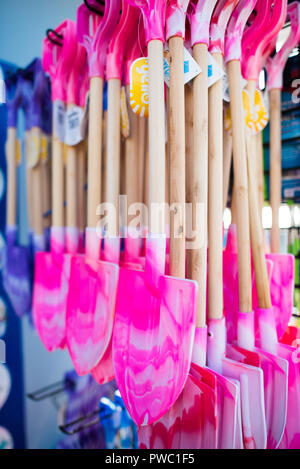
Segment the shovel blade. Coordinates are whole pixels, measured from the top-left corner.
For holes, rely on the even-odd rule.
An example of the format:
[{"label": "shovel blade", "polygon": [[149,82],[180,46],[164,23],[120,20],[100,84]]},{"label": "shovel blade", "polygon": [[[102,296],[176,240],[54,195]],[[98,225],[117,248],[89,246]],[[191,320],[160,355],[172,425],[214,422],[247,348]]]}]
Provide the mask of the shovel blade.
[{"label": "shovel blade", "polygon": [[66,338],[69,352],[76,371],[80,375],[85,375],[95,368],[105,353],[111,339],[113,327],[116,295],[118,282],[118,266],[115,264],[89,260],[82,256],[73,256],[71,266],[70,283],[67,306],[66,322],[67,330]]},{"label": "shovel blade", "polygon": [[149,425],[160,419],[177,400],[184,387],[190,367],[195,330],[197,286],[194,282],[161,276],[156,287],[147,273],[120,269],[119,286],[117,298],[115,323],[113,338],[113,356],[116,380],[123,399],[129,413],[137,425]]},{"label": "shovel blade", "polygon": [[139,428],[139,437],[140,449],[216,449],[217,441],[217,395],[216,391],[196,377],[189,374],[184,389],[176,402],[160,420],[152,425],[148,426],[143,426]]},{"label": "shovel blade", "polygon": [[48,253],[40,252],[36,254],[35,265],[35,277],[33,297],[33,313],[34,323],[40,338],[46,349],[50,351],[65,347],[66,331],[66,306],[69,283],[71,262],[71,256],[67,254]]},{"label": "shovel blade", "polygon": [[264,396],[264,392],[263,371],[259,368],[254,367],[225,358],[222,360],[223,364],[223,372],[226,376],[240,381],[242,419],[243,431],[243,438],[245,449],[266,449],[267,437]]},{"label": "shovel blade", "polygon": [[27,247],[7,245],[7,247],[4,251],[2,273],[3,271],[3,285],[14,310],[19,317],[22,317],[30,312],[32,293],[32,265],[30,248]]},{"label": "shovel blade", "polygon": [[279,446],[280,449],[300,449],[300,349],[299,349],[282,344],[277,344],[277,351],[278,355],[288,361],[289,365],[288,390],[288,399],[287,418],[285,430],[283,437]]},{"label": "shovel blade", "polygon": [[282,337],[288,326],[292,315],[294,303],[295,272],[295,258],[293,255],[281,254],[269,254],[265,257],[270,260],[273,264],[270,287],[271,298],[276,325],[278,338]]}]

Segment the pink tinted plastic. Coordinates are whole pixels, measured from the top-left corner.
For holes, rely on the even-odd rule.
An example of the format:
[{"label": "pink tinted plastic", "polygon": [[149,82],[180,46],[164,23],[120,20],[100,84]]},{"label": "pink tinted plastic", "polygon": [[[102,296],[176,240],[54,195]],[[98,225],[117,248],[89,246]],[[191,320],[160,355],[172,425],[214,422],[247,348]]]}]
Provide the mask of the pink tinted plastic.
[{"label": "pink tinted plastic", "polygon": [[146,56],[147,54],[145,40],[145,32],[144,28],[143,21],[139,21],[137,28],[137,38],[132,42],[127,50],[128,51],[125,60],[124,81],[126,86],[130,84],[130,68],[133,62],[140,57]]},{"label": "pink tinted plastic", "polygon": [[78,104],[80,100],[79,95],[80,97],[80,89],[81,89],[83,73],[85,68],[87,58],[87,54],[85,49],[82,45],[77,42],[76,49],[77,53],[75,57],[71,68],[71,72],[68,78],[67,93],[67,103],[72,104]]},{"label": "pink tinted plastic", "polygon": [[[245,79],[257,81],[261,70],[261,61],[267,45],[271,43],[278,34],[282,27],[286,18],[287,6],[287,0],[278,0],[276,3],[269,0],[258,0],[257,8],[258,12],[263,8],[264,14],[263,21],[258,24],[255,20],[248,29],[246,34],[244,35],[242,43],[243,59],[243,74]],[[272,9],[273,2],[274,4]]]},{"label": "pink tinted plastic", "polygon": [[258,0],[240,0],[233,12],[229,21],[226,32],[225,43],[225,61],[226,63],[233,60],[237,60],[240,61],[242,57],[242,52],[241,43],[244,30],[246,23],[254,8]]},{"label": "pink tinted plastic", "polygon": [[67,315],[67,344],[75,369],[79,375],[83,375],[89,372],[98,364],[107,348],[112,334],[114,312],[116,292],[116,286],[118,278],[118,267],[112,264],[94,261],[83,258],[85,257],[74,256],[72,260],[71,269],[71,279],[68,298]]},{"label": "pink tinted plastic", "polygon": [[165,41],[165,30],[166,8],[167,0],[127,0],[129,4],[140,9],[142,11],[144,23],[146,41],[147,45],[151,40],[159,40],[163,42]]},{"label": "pink tinted plastic", "polygon": [[166,15],[166,39],[169,40],[170,38],[175,36],[184,38],[185,34],[185,28],[186,14],[189,2],[189,0],[168,0],[167,4]]},{"label": "pink tinted plastic", "polygon": [[72,260],[66,319],[67,327],[67,345],[74,367],[79,375],[86,374],[96,367],[105,354],[111,339],[113,325],[118,277],[118,268],[117,264],[111,264],[99,261],[100,247],[101,240],[98,236],[96,230],[87,230],[86,231],[86,256],[80,255],[74,256]]},{"label": "pink tinted plastic", "polygon": [[267,442],[267,435],[265,417],[264,392],[263,373],[261,369],[246,364],[242,362],[237,362],[225,357],[226,349],[226,332],[225,319],[219,320],[208,320],[208,361],[209,365],[218,372],[220,371],[225,376],[240,382],[243,435],[244,444],[245,448],[252,449],[265,449]]},{"label": "pink tinted plastic", "polygon": [[54,101],[58,100],[66,102],[66,87],[71,70],[76,54],[77,50],[76,46],[77,42],[76,33],[76,26],[74,22],[70,20],[66,20],[59,26],[55,30],[56,33],[63,36],[62,42],[62,46],[59,46],[53,43],[47,38],[44,39],[43,44],[42,61],[44,70],[50,75],[52,87],[52,100]]},{"label": "pink tinted plastic", "polygon": [[[86,48],[88,56],[89,66],[89,74],[90,78],[95,77],[99,77],[104,78],[107,48],[111,37],[119,19],[120,15],[120,0],[110,0],[109,2],[105,2],[105,7],[103,17],[91,11],[84,5],[80,6],[77,11],[77,33],[79,42]],[[92,17],[93,29],[93,34],[90,33],[90,23]]]},{"label": "pink tinted plastic", "polygon": [[170,410],[157,422],[150,426],[144,426],[139,428],[139,439],[140,449],[217,449],[218,437],[218,430],[217,421],[218,415],[217,388],[215,379],[214,386],[208,385],[202,377],[204,370],[193,364],[186,383],[182,393]]},{"label": "pink tinted plastic", "polygon": [[88,61],[86,59],[85,65],[82,71],[82,75],[80,79],[81,84],[78,98],[78,102],[76,102],[76,104],[83,108],[84,108],[86,104],[87,94],[89,90],[89,75],[88,71],[89,71],[88,65]]},{"label": "pink tinted plastic", "polygon": [[[285,254],[266,254],[267,264],[269,275],[271,299],[272,303],[277,332],[279,338],[283,335],[289,323],[293,309],[294,282],[295,274],[295,260],[293,255]],[[228,339],[231,342],[237,339],[237,320],[239,296],[238,293],[238,272],[236,230],[235,225],[232,225],[228,233],[226,249],[223,253],[223,282],[224,312],[226,319]],[[253,307],[255,311],[257,307],[257,295],[254,276],[254,269],[252,269],[253,288],[252,292],[253,296]],[[255,335],[259,338],[259,333],[258,324],[256,324]]]},{"label": "pink tinted plastic", "polygon": [[138,9],[128,4],[127,0],[123,0],[122,5],[122,12],[119,23],[115,29],[115,30],[109,44],[107,56],[107,65],[106,74],[107,80],[113,79],[117,79],[121,80],[123,76],[123,68],[124,54],[127,49],[128,43],[132,37],[135,30],[136,30],[139,14],[140,13]]},{"label": "pink tinted plastic", "polygon": [[220,53],[224,56],[224,50],[225,34],[228,22],[233,11],[239,0],[219,0],[214,10],[211,21],[210,28],[210,42],[209,49],[211,53]]},{"label": "pink tinted plastic", "polygon": [[287,421],[284,434],[279,449],[299,449],[300,445],[300,349],[299,349],[282,344],[278,344],[277,349],[277,354],[288,361],[289,365],[288,392],[288,400]]},{"label": "pink tinted plastic", "polygon": [[194,0],[189,3],[188,13],[190,25],[191,35],[191,45],[193,46],[198,43],[209,45],[209,34],[211,17],[216,4],[218,0]]},{"label": "pink tinted plastic", "polygon": [[36,329],[42,342],[48,351],[52,351],[58,348],[65,346],[65,336],[66,332],[65,327],[66,305],[70,272],[71,256],[64,254],[64,228],[52,228],[51,233],[51,253],[40,252],[36,254],[35,263],[35,276],[33,298],[33,316]]},{"label": "pink tinted plastic", "polygon": [[267,86],[268,90],[275,89],[282,89],[283,85],[283,72],[287,61],[289,56],[292,51],[298,44],[300,40],[300,5],[298,2],[294,2],[288,6],[287,11],[287,17],[290,21],[291,26],[291,30],[288,38],[284,44],[281,49],[273,58],[269,58],[266,68],[267,72],[268,78]]},{"label": "pink tinted plastic", "polygon": [[197,290],[197,285],[193,282],[167,277],[163,275],[165,263],[160,254],[165,252],[165,240],[161,240],[160,249],[156,249],[160,241],[147,240],[147,248],[146,269],[144,273],[120,268],[119,284],[116,307],[115,323],[113,337],[113,358],[115,365],[116,380],[124,402],[133,420],[139,425],[151,424],[162,417],[176,401],[183,389],[187,378],[191,360],[195,329]]}]

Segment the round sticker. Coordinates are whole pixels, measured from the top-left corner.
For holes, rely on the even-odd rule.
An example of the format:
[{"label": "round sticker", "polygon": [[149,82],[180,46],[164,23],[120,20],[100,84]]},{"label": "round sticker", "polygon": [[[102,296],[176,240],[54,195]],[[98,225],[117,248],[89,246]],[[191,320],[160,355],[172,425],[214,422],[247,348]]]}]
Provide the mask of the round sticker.
[{"label": "round sticker", "polygon": [[0,409],[3,407],[7,400],[11,389],[11,379],[10,374],[7,367],[4,365],[0,363]]},{"label": "round sticker", "polygon": [[7,308],[3,298],[0,297],[0,338],[3,337],[6,332],[7,324]]},{"label": "round sticker", "polygon": [[2,427],[0,427],[0,450],[3,449],[7,450],[15,448],[14,447],[13,440],[12,436],[6,428]]},{"label": "round sticker", "polygon": [[[254,96],[254,103],[251,103],[249,93],[245,90],[243,90],[243,103],[245,119],[246,127],[252,135],[262,131],[266,127],[268,123],[268,112],[264,100],[262,93],[257,89]],[[231,131],[231,120],[230,107],[228,107],[225,117],[225,128],[227,131]]]},{"label": "round sticker", "polygon": [[142,57],[133,62],[130,69],[130,105],[134,113],[142,117],[148,117],[149,113],[149,75],[148,58]]}]

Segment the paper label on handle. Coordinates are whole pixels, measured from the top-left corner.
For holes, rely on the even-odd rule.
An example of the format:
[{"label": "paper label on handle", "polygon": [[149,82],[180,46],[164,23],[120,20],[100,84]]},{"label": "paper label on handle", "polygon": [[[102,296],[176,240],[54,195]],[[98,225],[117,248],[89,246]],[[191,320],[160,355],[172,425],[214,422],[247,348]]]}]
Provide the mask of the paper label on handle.
[{"label": "paper label on handle", "polygon": [[[188,50],[184,46],[184,84],[186,84],[192,80],[203,71],[198,64],[194,59]],[[164,78],[165,82],[168,87],[170,86],[170,68],[169,53],[167,49],[165,49],[164,54]]]},{"label": "paper label on handle", "polygon": [[208,88],[212,86],[214,84],[224,76],[224,71],[219,65],[212,55],[208,52]]},{"label": "paper label on handle", "polygon": [[58,139],[62,142],[64,142],[65,138],[66,126],[66,107],[64,103],[60,101],[55,101],[53,104],[54,122],[54,126],[56,135]]},{"label": "paper label on handle", "polygon": [[149,75],[148,58],[142,57],[133,62],[130,69],[130,105],[134,113],[142,117],[148,117],[149,113]]},{"label": "paper label on handle", "polygon": [[81,129],[81,125],[84,114],[84,110],[80,107],[76,106],[68,109],[66,113],[66,126],[65,143],[69,146],[74,146],[80,143],[83,139]]},{"label": "paper label on handle", "polygon": [[121,127],[122,137],[124,138],[128,138],[130,133],[130,125],[128,111],[127,106],[126,91],[124,85],[121,89],[121,104],[120,102],[121,108]]},{"label": "paper label on handle", "polygon": [[[267,126],[269,117],[267,109],[265,105],[262,93],[257,89],[255,93],[254,103],[251,104],[249,93],[245,90],[243,90],[243,101],[245,120],[246,127],[249,132],[253,135],[263,130]],[[225,128],[227,131],[231,131],[231,122],[230,107],[228,107],[225,117]]]},{"label": "paper label on handle", "polygon": [[6,101],[6,87],[4,79],[2,67],[0,67],[0,104],[4,104]]},{"label": "paper label on handle", "polygon": [[[222,80],[223,78],[223,100],[228,103],[230,102],[230,92],[229,87],[228,76],[226,72],[225,71]],[[244,88],[246,87],[248,82],[243,77],[242,80],[242,89],[246,89]]]}]

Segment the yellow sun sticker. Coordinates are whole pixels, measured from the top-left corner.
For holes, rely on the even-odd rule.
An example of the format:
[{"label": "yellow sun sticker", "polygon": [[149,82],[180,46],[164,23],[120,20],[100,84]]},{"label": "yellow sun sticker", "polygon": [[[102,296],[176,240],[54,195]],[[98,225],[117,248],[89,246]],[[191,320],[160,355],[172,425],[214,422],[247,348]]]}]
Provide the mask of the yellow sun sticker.
[{"label": "yellow sun sticker", "polygon": [[45,163],[48,161],[49,157],[49,140],[47,136],[45,135],[43,135],[41,139],[41,153],[40,157],[42,162]]},{"label": "yellow sun sticker", "polygon": [[121,89],[121,127],[122,137],[124,138],[128,138],[130,133],[130,128],[128,111],[127,106],[126,91],[124,85]]},{"label": "yellow sun sticker", "polygon": [[40,137],[32,132],[31,135],[30,143],[29,148],[29,153],[27,156],[27,165],[29,168],[33,168],[39,163],[41,151],[41,141]]},{"label": "yellow sun sticker", "polygon": [[148,117],[149,113],[149,75],[148,58],[142,57],[133,62],[130,69],[130,105],[134,113],[142,117]]},{"label": "yellow sun sticker", "polygon": [[19,139],[17,139],[16,142],[16,163],[18,167],[21,163],[22,156],[21,147],[21,143]]},{"label": "yellow sun sticker", "polygon": [[[268,113],[263,97],[262,93],[258,90],[256,90],[254,98],[254,103],[251,103],[249,93],[245,90],[243,90],[243,102],[245,119],[246,127],[252,135],[262,131],[266,127],[268,123],[269,118]],[[227,131],[231,131],[231,122],[230,107],[228,107],[225,116],[225,128]]]}]

